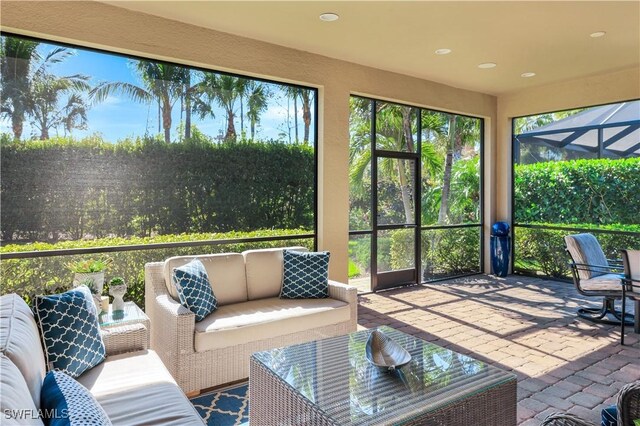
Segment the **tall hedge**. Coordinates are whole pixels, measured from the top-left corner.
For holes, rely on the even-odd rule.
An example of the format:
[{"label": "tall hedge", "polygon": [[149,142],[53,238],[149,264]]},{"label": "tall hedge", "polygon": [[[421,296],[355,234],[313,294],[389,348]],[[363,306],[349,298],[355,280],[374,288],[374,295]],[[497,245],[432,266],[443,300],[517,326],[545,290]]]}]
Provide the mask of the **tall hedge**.
[{"label": "tall hedge", "polygon": [[578,223],[621,224],[640,224],[638,209],[640,205],[640,158],[583,160],[538,163],[529,165],[516,165],[514,176],[514,192],[515,217],[516,223],[548,222],[570,224]]},{"label": "tall hedge", "polygon": [[246,231],[273,228],[313,228],[314,152],[310,146],[276,143],[246,143],[222,144],[189,142],[173,144],[143,139],[113,144],[90,138],[82,141],[66,139],[1,144],[1,224],[2,240],[49,241],[117,236],[121,237],[206,232]]}]

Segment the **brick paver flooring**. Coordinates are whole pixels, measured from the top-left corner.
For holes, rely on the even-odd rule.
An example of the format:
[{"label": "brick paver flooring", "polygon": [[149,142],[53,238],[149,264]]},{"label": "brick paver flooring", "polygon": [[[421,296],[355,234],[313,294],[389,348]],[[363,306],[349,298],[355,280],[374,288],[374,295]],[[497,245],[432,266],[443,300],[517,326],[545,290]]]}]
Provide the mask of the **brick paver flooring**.
[{"label": "brick paver flooring", "polygon": [[525,277],[511,276],[503,279],[482,275],[421,286],[393,290],[359,296],[358,320],[360,328],[370,328],[382,325],[387,325],[460,353],[465,354],[518,374],[518,423],[523,426],[538,425],[551,412],[570,412],[598,424],[602,407],[615,403],[615,396],[623,384],[640,379],[640,345],[638,336],[628,327],[624,346],[620,346],[619,327],[591,323],[576,316],[576,307],[588,304],[596,307],[600,301],[579,295],[571,284]]}]

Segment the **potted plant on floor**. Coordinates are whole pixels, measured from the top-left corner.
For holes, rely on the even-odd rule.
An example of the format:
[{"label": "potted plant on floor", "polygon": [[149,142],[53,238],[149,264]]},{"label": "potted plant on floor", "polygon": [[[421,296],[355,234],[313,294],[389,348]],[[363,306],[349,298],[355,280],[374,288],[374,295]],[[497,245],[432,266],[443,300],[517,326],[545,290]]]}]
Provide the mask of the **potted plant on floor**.
[{"label": "potted plant on floor", "polygon": [[101,295],[103,290],[105,276],[104,275],[106,269],[112,260],[108,258],[91,258],[89,259],[85,259],[75,262],[68,263],[67,265],[71,271],[75,273],[74,280],[74,286],[78,286],[80,283],[84,283],[88,280],[92,280],[95,288],[96,294]]}]

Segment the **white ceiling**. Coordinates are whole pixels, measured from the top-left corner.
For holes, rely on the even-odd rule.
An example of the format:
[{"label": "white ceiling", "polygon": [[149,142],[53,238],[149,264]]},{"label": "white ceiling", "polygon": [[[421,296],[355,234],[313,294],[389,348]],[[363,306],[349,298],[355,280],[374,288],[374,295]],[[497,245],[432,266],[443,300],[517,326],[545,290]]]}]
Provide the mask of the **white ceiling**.
[{"label": "white ceiling", "polygon": [[[158,16],[373,67],[418,77],[458,87],[496,95],[541,85],[640,66],[640,1],[508,1],[497,2],[475,1],[460,2],[448,1],[151,1],[107,1],[113,5]],[[318,17],[322,12],[335,12],[341,16],[337,22],[321,22]],[[448,55],[440,56],[433,54],[437,48],[448,48],[454,51]],[[477,65],[484,62],[496,62],[498,67],[480,70]],[[591,38],[590,33],[606,30],[606,37]],[[528,79],[520,77],[523,72],[535,72],[536,76]]]}]

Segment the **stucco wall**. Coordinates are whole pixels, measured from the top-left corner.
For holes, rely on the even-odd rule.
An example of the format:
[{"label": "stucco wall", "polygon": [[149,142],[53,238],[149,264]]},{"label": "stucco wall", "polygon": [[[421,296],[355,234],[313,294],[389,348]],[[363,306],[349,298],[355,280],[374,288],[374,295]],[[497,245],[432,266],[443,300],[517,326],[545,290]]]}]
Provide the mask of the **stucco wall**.
[{"label": "stucco wall", "polygon": [[[319,88],[319,248],[332,251],[332,258],[330,274],[333,279],[347,281],[348,211],[348,99],[351,93],[355,93],[454,112],[458,112],[486,118],[486,163],[485,186],[490,189],[493,184],[493,165],[495,130],[496,98],[489,95],[455,88],[432,82],[362,66],[343,61],[134,12],[95,2],[68,2],[2,1],[2,30],[91,47],[173,61],[185,64],[267,78],[278,81],[294,82]],[[493,197],[487,189],[485,206],[486,222],[493,220]]]}]

